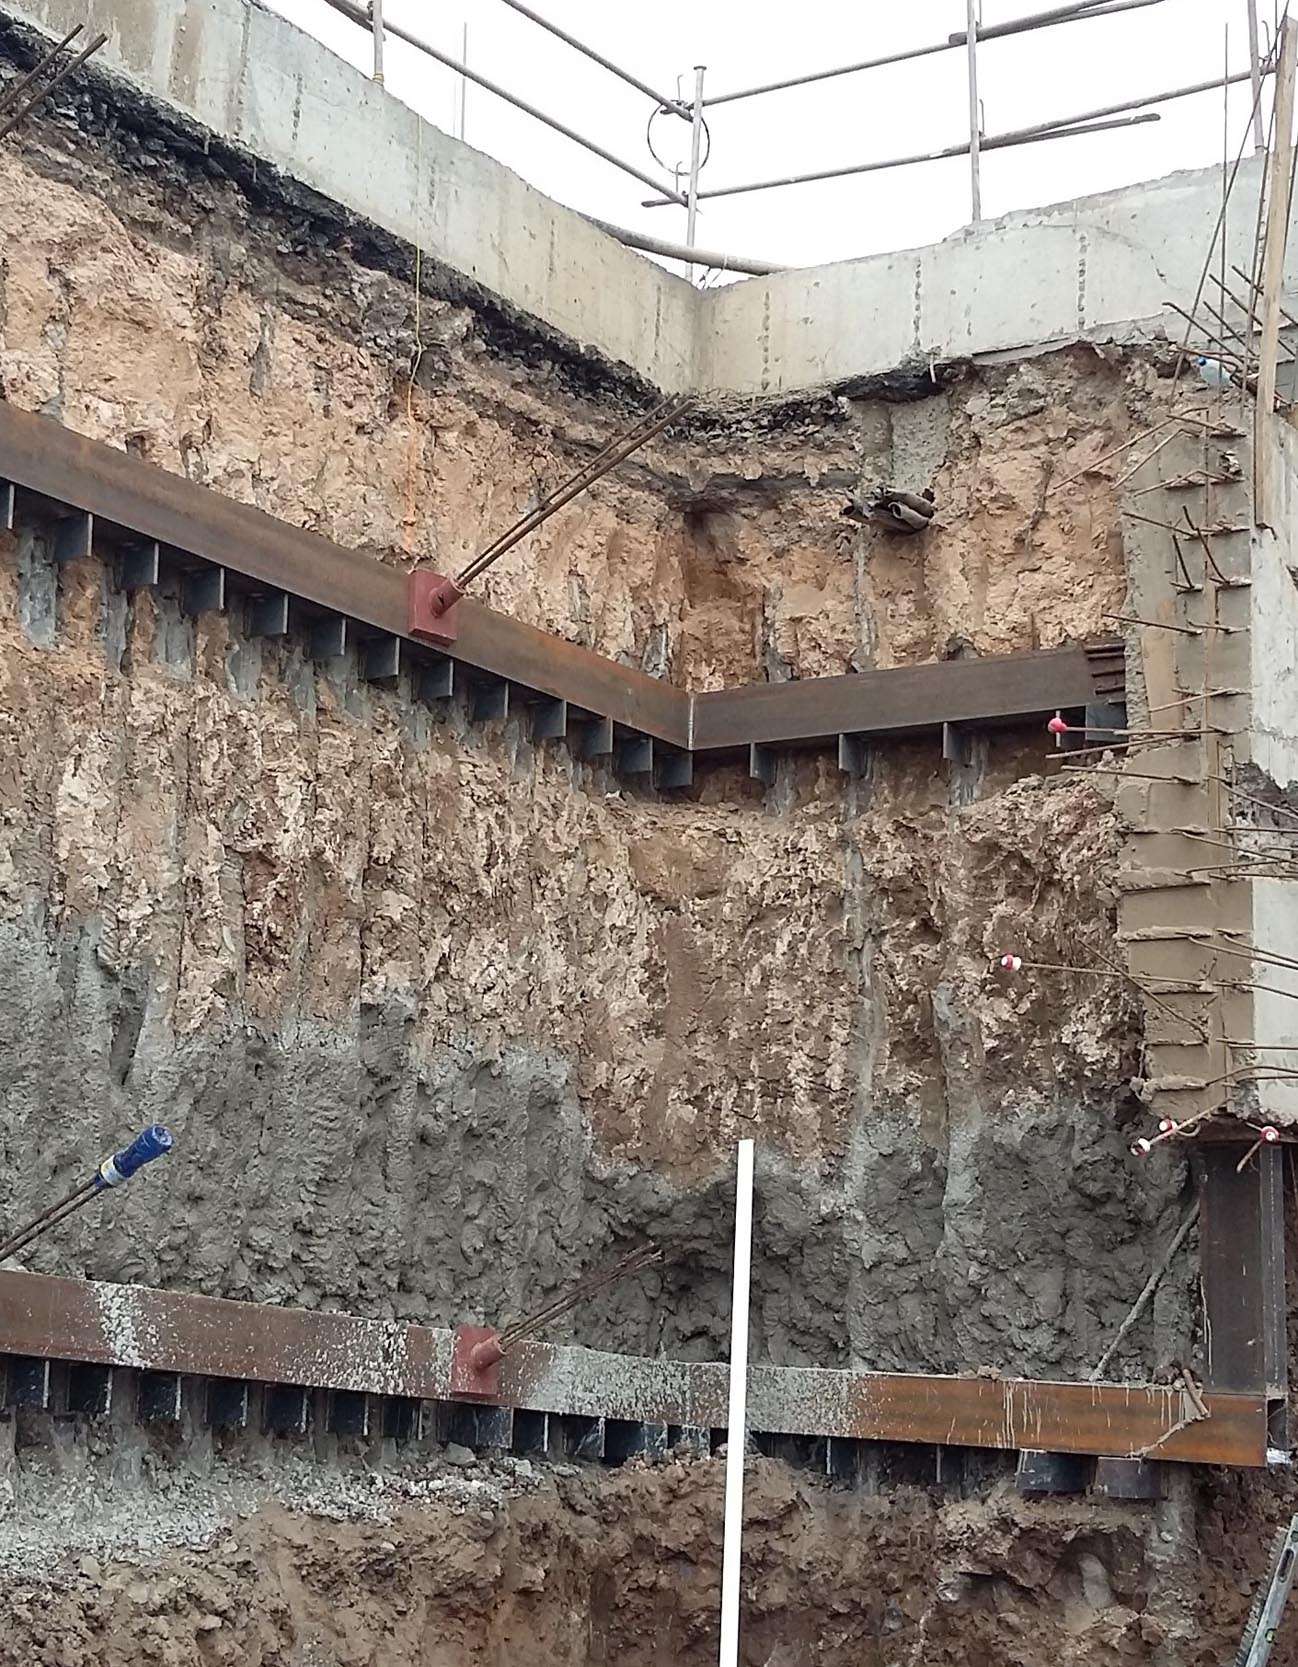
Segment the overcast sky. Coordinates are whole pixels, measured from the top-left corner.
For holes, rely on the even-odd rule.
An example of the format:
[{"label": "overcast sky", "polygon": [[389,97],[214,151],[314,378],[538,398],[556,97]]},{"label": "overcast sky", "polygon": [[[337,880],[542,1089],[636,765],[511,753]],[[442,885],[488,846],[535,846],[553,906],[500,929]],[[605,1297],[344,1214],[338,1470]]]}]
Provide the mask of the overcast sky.
[{"label": "overcast sky", "polygon": [[[694,64],[706,64],[705,91],[719,93],[939,41],[965,26],[964,0],[655,0],[652,5],[609,4],[609,0],[529,0],[538,11],[666,95],[692,94]],[[1248,68],[1247,0],[1163,0],[1145,9],[1061,25],[979,47],[983,132],[994,134],[1222,75],[1228,41],[1231,69]],[[700,188],[736,184],[938,149],[968,139],[965,52],[955,49],[931,57],[718,107],[710,116],[712,151]],[[700,205],[699,245],[801,266],[935,242],[969,221],[969,159],[957,158],[849,179],[761,192]],[[458,59],[467,23],[469,65],[648,173],[659,172],[645,144],[653,103],[497,0],[384,0],[386,17]],[[983,161],[983,218],[1214,163],[1224,154],[1221,89],[1159,107],[1160,123],[988,154]],[[509,165],[547,194],[602,219],[683,242],[685,209],[641,207],[646,188],[471,84],[464,110],[466,141]],[[388,88],[448,133],[457,131],[460,78],[402,42],[388,42]],[[267,0],[352,63],[370,67],[368,36],[319,0]],[[652,121],[652,140],[666,164],[688,162],[689,128],[669,116]],[[981,0],[985,27],[1060,5],[1063,0]],[[1228,126],[1232,157],[1250,121],[1248,84],[1231,90]],[[1267,44],[1276,0],[1258,0]]]}]

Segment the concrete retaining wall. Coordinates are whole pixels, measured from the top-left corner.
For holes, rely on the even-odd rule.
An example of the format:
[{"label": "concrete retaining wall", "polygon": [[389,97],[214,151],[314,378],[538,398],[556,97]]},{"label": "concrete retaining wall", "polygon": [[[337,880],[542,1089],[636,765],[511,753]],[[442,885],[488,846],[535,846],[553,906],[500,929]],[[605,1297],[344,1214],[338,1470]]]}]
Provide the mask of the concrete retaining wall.
[{"label": "concrete retaining wall", "polygon": [[[749,280],[704,297],[708,316],[699,369],[703,385],[768,394],[885,371],[902,363],[998,353],[1078,339],[1130,340],[1165,332],[1179,340],[1185,325],[1166,305],[1169,299],[1191,310],[1222,207],[1220,169],[1179,173],[1157,182],[1006,216],[929,247]],[[1260,164],[1250,158],[1234,184],[1228,212],[1229,262],[1252,271]],[[1289,284],[1298,283],[1298,250],[1291,247]]]},{"label": "concrete retaining wall", "polygon": [[[82,20],[111,37],[96,62],[235,144],[406,241],[564,335],[632,368],[659,386],[774,395],[885,372],[903,363],[1005,352],[1077,339],[1126,340],[1184,328],[1165,303],[1192,305],[1221,207],[1220,169],[1203,170],[989,222],[927,248],[796,270],[702,294],[539,193],[498,162],[440,132],[313,38],[247,0],[3,0],[3,11],[56,35]],[[1231,260],[1251,270],[1260,164],[1251,158],[1234,184],[1228,220]],[[1290,286],[1298,293],[1298,243],[1291,254]]]}]

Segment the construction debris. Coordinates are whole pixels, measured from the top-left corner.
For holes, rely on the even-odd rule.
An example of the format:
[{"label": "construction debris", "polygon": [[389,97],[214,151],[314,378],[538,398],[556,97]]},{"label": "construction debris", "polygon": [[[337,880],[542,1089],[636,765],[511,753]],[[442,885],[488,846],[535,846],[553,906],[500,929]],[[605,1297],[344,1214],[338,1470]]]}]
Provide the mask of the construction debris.
[{"label": "construction debris", "polygon": [[901,533],[914,533],[926,530],[933,521],[936,507],[932,488],[919,495],[884,486],[879,488],[869,498],[852,497],[842,511],[844,516],[861,523],[878,525],[889,531]]}]

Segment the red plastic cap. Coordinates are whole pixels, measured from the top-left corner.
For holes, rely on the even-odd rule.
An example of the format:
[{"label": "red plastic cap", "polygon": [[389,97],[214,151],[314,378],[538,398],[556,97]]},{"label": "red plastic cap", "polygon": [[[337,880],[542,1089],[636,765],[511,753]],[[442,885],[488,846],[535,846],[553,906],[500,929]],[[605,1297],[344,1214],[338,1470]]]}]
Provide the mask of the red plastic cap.
[{"label": "red plastic cap", "polygon": [[1152,1149],[1152,1142],[1145,1137],[1141,1137],[1134,1142],[1130,1149],[1133,1155],[1140,1156],[1148,1155]]},{"label": "red plastic cap", "polygon": [[1006,954],[1000,958],[999,965],[1002,970],[1014,972],[1021,970],[1023,963],[1021,957],[1013,954]]},{"label": "red plastic cap", "polygon": [[1047,727],[1050,733],[1058,736],[1068,732],[1070,728],[1069,724],[1063,719],[1061,714],[1057,713],[1048,723]]},{"label": "red plastic cap", "polygon": [[1260,1131],[1260,1137],[1262,1142],[1270,1144],[1278,1143],[1280,1137],[1278,1129],[1270,1125],[1266,1125]]}]

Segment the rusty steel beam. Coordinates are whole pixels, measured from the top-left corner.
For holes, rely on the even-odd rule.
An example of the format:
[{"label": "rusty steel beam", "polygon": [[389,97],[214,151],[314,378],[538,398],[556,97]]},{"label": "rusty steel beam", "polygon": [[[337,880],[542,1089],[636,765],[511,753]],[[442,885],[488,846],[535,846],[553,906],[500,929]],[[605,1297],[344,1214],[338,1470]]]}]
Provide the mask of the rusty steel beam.
[{"label": "rusty steel beam", "polygon": [[[96,520],[223,568],[256,589],[279,591],[380,632],[407,638],[407,577],[404,571],[334,543],[46,419],[0,401],[0,477],[45,498],[89,512]],[[459,639],[445,654],[490,673],[684,748],[688,747],[690,696],[684,691],[466,599],[461,604]]]},{"label": "rusty steel beam", "polygon": [[[451,1401],[451,1332],[342,1314],[236,1302],[178,1292],[0,1272],[0,1353],[36,1360],[47,1359],[431,1401]],[[763,1366],[752,1370],[750,1391],[751,1425],[757,1432],[1012,1450],[1029,1449],[1243,1466],[1265,1463],[1267,1407],[1264,1396],[1207,1392],[1207,1419],[1189,1418],[1180,1392],[1163,1387],[849,1372]],[[564,1415],[706,1429],[725,1425],[728,1376],[726,1365],[640,1359],[563,1346],[524,1342],[504,1357],[500,1392],[483,1403]]]},{"label": "rusty steel beam", "polygon": [[967,659],[780,683],[758,684],[694,696],[694,750],[739,750],[748,746],[829,742],[841,734],[902,737],[924,732],[939,733],[944,724],[997,725],[1047,716],[1060,709],[1086,706],[1096,700],[1096,678],[1086,648],[1078,647],[991,659]]},{"label": "rusty steel beam", "polygon": [[1237,1130],[1234,1142],[1206,1145],[1197,1156],[1201,1204],[1199,1236],[1206,1361],[1205,1383],[1208,1390],[1262,1394],[1268,1402],[1271,1445],[1280,1451],[1288,1447],[1287,1408],[1288,1396],[1284,1202],[1282,1145],[1257,1144],[1254,1148],[1239,1143]]},{"label": "rusty steel beam", "polygon": [[[837,743],[843,738],[940,732],[943,723],[1021,723],[1063,707],[1083,707],[1121,686],[1121,655],[1106,644],[992,659],[955,661],[693,695],[467,599],[459,602],[458,636],[441,655],[633,733],[667,743],[675,752],[746,752],[750,745]],[[406,573],[361,552],[349,550],[41,417],[0,401],[0,480],[84,513],[125,548],[145,546],[204,561],[235,576],[254,596],[285,596],[364,630],[410,640]]]}]

